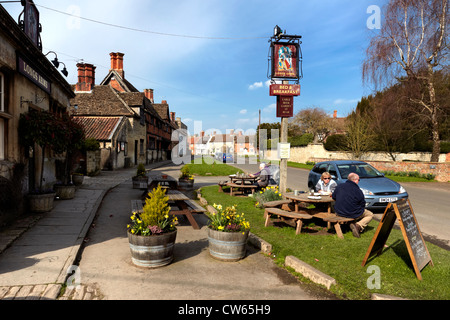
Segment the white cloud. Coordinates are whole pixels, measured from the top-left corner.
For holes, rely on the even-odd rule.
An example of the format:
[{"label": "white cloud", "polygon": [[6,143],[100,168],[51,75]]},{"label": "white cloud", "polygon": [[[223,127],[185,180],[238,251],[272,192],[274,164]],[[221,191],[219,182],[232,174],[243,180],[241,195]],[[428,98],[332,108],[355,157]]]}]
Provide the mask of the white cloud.
[{"label": "white cloud", "polygon": [[264,87],[263,86],[263,83],[261,82],[255,82],[255,83],[249,86],[249,90],[254,90],[260,88]]},{"label": "white cloud", "polygon": [[267,113],[272,112],[274,112],[276,109],[276,104],[272,104],[268,106],[263,109],[263,112]]},{"label": "white cloud", "polygon": [[240,114],[246,114],[247,112],[247,110],[246,109],[242,109],[240,112]]}]

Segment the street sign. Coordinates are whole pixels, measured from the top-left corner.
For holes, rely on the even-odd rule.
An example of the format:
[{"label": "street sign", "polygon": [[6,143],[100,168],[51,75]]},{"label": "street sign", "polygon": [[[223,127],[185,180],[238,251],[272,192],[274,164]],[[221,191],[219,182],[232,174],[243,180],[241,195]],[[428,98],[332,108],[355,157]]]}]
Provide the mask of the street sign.
[{"label": "street sign", "polygon": [[299,70],[299,43],[274,42],[271,44],[272,54],[272,63],[271,78],[298,80],[300,79]]},{"label": "street sign", "polygon": [[274,84],[270,85],[270,96],[300,96],[300,85],[280,84]]},{"label": "street sign", "polygon": [[293,110],[294,102],[293,96],[277,96],[277,117],[286,118],[293,117]]}]

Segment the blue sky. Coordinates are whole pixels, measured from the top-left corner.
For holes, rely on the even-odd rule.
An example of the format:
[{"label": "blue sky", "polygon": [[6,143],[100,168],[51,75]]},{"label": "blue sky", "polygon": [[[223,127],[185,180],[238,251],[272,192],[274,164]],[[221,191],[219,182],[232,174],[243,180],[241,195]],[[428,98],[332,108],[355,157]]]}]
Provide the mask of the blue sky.
[{"label": "blue sky", "polygon": [[[171,110],[187,124],[191,134],[204,130],[226,132],[231,129],[250,133],[257,128],[260,109],[263,122],[276,122],[275,97],[270,97],[267,85],[269,42],[274,26],[278,25],[289,34],[302,35],[303,67],[304,77],[301,81],[301,96],[294,99],[294,113],[306,108],[319,107],[331,115],[335,109],[339,116],[345,116],[353,110],[361,97],[370,94],[373,88],[362,85],[361,66],[369,40],[378,31],[367,28],[367,21],[371,15],[366,9],[372,5],[383,6],[387,0],[286,0],[277,2],[265,0],[127,0],[66,1],[36,0],[43,30],[41,34],[44,52],[53,51],[57,52],[59,60],[65,63],[69,72],[67,79],[71,85],[77,82],[76,64],[81,61],[96,65],[96,84],[100,83],[110,70],[110,52],[121,52],[125,54],[124,61],[125,77],[140,91],[149,88],[154,89],[155,102],[167,100]],[[16,20],[22,9],[20,3],[3,3],[6,9]],[[90,19],[127,28],[119,28],[86,20]]]}]

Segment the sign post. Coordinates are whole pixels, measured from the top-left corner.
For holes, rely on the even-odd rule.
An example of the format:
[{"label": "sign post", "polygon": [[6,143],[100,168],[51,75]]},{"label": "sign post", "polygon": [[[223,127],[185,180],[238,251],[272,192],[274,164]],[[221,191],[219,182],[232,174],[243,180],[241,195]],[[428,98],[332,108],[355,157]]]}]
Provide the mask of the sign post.
[{"label": "sign post", "polygon": [[375,255],[379,256],[382,252],[396,219],[398,219],[401,231],[417,277],[420,280],[422,280],[421,271],[429,262],[432,266],[433,263],[421,233],[410,203],[409,200],[403,199],[393,203],[389,203],[380,222],[370,245],[362,263],[363,267],[369,258]]},{"label": "sign post", "polygon": [[[271,47],[271,77],[272,83],[270,87],[270,96],[277,96],[277,117],[281,118],[281,131],[279,145],[278,145],[280,157],[280,182],[279,189],[282,194],[286,193],[287,185],[287,163],[290,152],[285,148],[290,148],[288,141],[288,119],[294,115],[293,111],[294,103],[294,96],[300,96],[300,86],[298,83],[301,77],[300,71],[301,69],[301,57],[300,42],[301,36],[284,34],[277,25],[274,29],[274,36],[270,39]],[[297,84],[289,84],[289,80],[296,80]],[[281,80],[283,84],[274,84],[276,80]]]}]

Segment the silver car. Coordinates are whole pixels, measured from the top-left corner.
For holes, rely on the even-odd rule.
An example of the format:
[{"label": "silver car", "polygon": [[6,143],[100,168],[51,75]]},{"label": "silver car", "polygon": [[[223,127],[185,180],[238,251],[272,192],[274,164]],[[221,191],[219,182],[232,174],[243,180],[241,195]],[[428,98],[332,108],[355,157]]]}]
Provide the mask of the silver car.
[{"label": "silver car", "polygon": [[310,171],[308,179],[308,185],[309,189],[314,189],[323,172],[329,172],[338,185],[346,182],[349,173],[354,172],[360,176],[359,186],[365,196],[366,208],[370,210],[379,209],[384,209],[389,202],[394,202],[401,199],[408,199],[408,194],[404,188],[398,183],[386,177],[371,165],[362,161],[336,160],[338,161],[327,161],[316,163],[312,170]]}]

